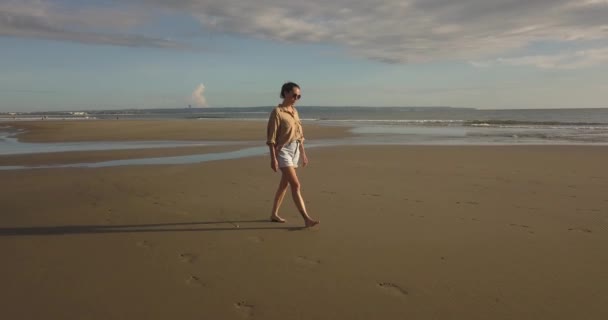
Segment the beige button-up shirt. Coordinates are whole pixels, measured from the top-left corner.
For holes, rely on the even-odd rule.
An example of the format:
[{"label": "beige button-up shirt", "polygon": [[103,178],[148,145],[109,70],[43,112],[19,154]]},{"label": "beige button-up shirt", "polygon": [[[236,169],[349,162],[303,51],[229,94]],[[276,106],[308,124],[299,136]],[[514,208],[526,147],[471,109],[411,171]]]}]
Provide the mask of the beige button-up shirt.
[{"label": "beige button-up shirt", "polygon": [[279,148],[294,141],[304,141],[303,131],[299,115],[295,107],[293,107],[293,114],[284,108],[277,106],[271,113],[268,121],[267,130],[267,144],[270,145],[274,144],[278,148]]}]

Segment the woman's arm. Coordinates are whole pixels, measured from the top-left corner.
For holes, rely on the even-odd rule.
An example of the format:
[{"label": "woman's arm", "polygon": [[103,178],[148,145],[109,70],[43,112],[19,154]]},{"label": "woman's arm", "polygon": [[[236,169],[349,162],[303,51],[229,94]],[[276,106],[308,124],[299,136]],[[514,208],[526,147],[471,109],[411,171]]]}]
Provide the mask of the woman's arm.
[{"label": "woman's arm", "polygon": [[271,167],[275,173],[278,169],[278,161],[276,157],[276,142],[277,134],[279,127],[280,123],[278,115],[275,108],[270,114],[267,126],[267,139],[266,143],[269,147],[271,162]]},{"label": "woman's arm", "polygon": [[278,169],[278,161],[276,157],[276,151],[275,144],[269,144],[269,148],[271,161],[271,167],[275,173]]},{"label": "woman's arm", "polygon": [[267,137],[266,144],[270,146],[271,145],[276,145],[277,141],[276,142],[278,131],[279,131],[280,121],[278,113],[277,115],[277,111],[276,109],[271,112],[267,125]]},{"label": "woman's arm", "polygon": [[300,152],[302,159],[302,163],[303,167],[307,166],[308,163],[308,159],[306,154],[304,145],[304,141],[302,140],[299,145]]}]

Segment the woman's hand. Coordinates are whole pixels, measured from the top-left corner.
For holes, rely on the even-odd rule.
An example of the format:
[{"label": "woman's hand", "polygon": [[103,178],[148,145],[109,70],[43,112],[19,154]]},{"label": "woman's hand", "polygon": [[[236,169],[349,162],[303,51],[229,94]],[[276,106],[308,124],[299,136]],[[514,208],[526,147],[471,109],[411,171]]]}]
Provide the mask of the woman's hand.
[{"label": "woman's hand", "polygon": [[274,172],[277,172],[278,168],[278,160],[274,157],[272,157],[271,160],[271,167]]}]

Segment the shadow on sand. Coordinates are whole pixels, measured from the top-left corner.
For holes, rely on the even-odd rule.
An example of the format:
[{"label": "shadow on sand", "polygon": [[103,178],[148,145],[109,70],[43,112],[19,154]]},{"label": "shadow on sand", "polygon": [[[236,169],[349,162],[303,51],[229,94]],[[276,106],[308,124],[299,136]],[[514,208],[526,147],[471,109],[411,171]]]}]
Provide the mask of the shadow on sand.
[{"label": "shadow on sand", "polygon": [[[239,221],[227,220],[225,221],[211,221],[172,223],[146,224],[116,225],[80,225],[24,227],[0,228],[0,236],[25,236],[48,235],[90,234],[107,233],[153,232],[198,232],[221,231],[269,230],[283,230],[292,231],[303,230],[307,229],[303,227],[287,226],[276,226],[277,223],[273,223],[266,220],[249,220]],[[260,223],[276,225],[274,226],[243,226],[240,224],[262,224]],[[231,225],[227,228],[225,225]]]}]

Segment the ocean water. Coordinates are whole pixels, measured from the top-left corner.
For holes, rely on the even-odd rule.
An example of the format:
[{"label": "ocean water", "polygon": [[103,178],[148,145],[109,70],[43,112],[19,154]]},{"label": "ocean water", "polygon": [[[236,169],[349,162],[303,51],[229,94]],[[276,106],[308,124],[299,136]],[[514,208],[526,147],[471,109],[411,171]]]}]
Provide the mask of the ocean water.
[{"label": "ocean water", "polygon": [[[608,108],[586,109],[531,109],[483,110],[467,108],[433,107],[326,107],[302,106],[297,108],[304,123],[314,123],[323,125],[344,126],[350,127],[353,133],[372,142],[416,144],[608,144]],[[100,111],[89,112],[87,116],[91,119],[238,119],[265,121],[273,107],[249,107],[243,108],[150,109],[140,110]],[[64,114],[46,113],[47,119],[71,119]],[[42,115],[27,114],[17,116],[26,119],[37,118]]]},{"label": "ocean water", "polygon": [[[608,108],[594,109],[483,110],[463,108],[386,108],[354,107],[342,108],[320,107],[299,107],[301,118],[316,123],[330,125],[342,125],[352,127],[354,133],[382,141],[382,135],[387,142],[399,142],[409,144],[604,144],[608,143]],[[221,115],[227,117],[252,118],[258,115],[253,113],[241,114],[237,113]]]},{"label": "ocean water", "polygon": [[[345,139],[308,141],[308,147],[321,147],[335,145],[359,145],[382,144],[407,145],[608,145],[608,108],[587,109],[488,110],[440,107],[309,107],[297,107],[305,126],[312,123],[322,125],[348,127],[354,136]],[[0,122],[0,155],[48,152],[124,149],[202,145],[235,144],[235,142],[148,141],[140,142],[37,143],[21,143],[16,137],[19,132]],[[88,119],[190,119],[194,121],[212,119],[266,121],[272,107],[244,108],[162,109],[109,112],[89,112]],[[240,151],[203,155],[112,161],[94,164],[72,164],[68,167],[92,167],[126,165],[193,163],[266,154],[267,150],[260,140],[260,147],[247,147]],[[45,114],[47,120],[71,118],[63,114],[59,115]],[[19,115],[16,120],[38,118],[39,115]],[[23,169],[27,167],[0,167],[0,170]]]},{"label": "ocean water", "polygon": [[[367,137],[374,142],[417,144],[600,144],[608,143],[608,108],[586,109],[531,109],[485,110],[466,108],[434,107],[326,107],[303,106],[297,107],[304,122],[326,125],[350,126],[355,134]],[[266,120],[273,107],[250,107],[246,108],[216,108],[140,110],[131,112],[90,114],[89,116],[101,119],[107,118],[132,119],[231,119]]]}]

